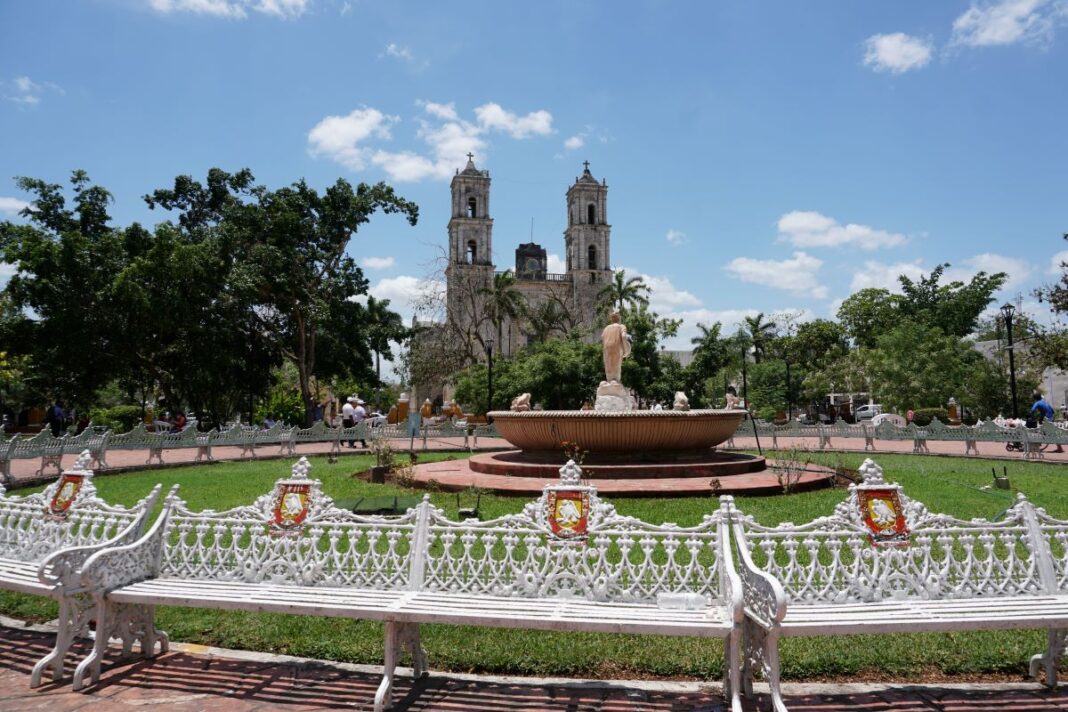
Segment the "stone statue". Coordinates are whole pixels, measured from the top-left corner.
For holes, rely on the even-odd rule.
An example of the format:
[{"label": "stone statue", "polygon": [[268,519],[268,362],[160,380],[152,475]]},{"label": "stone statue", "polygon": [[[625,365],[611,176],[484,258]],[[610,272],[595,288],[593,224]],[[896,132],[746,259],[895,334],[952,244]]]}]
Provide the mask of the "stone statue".
[{"label": "stone statue", "polygon": [[732,409],[741,408],[740,402],[740,398],[736,394],[728,392],[726,395],[726,409]]},{"label": "stone statue", "polygon": [[682,391],[675,392],[674,402],[672,410],[679,411],[688,411],[690,408],[687,395]]},{"label": "stone statue", "polygon": [[605,327],[602,333],[603,353],[606,378],[607,383],[619,383],[621,379],[622,360],[630,355],[631,347],[629,337],[618,312],[614,312],[610,317],[611,323]]},{"label": "stone statue", "polygon": [[529,411],[531,408],[530,404],[531,394],[529,393],[523,393],[512,400],[510,410],[514,412],[522,412]]}]

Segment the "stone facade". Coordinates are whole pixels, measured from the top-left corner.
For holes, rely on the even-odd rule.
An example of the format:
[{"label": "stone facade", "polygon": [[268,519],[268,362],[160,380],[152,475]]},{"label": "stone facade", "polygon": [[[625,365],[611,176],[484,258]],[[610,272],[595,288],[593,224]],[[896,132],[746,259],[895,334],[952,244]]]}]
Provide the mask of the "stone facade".
[{"label": "stone facade", "polygon": [[[597,294],[612,278],[610,255],[610,225],[607,220],[607,184],[594,179],[587,162],[581,175],[568,190],[566,196],[567,226],[564,232],[564,252],[566,256],[566,270],[562,275],[547,272],[547,251],[536,243],[521,244],[515,251],[516,287],[532,310],[553,299],[571,315],[578,325],[596,327],[595,303]],[[485,319],[484,306],[477,294],[479,288],[491,287],[497,268],[493,261],[493,220],[490,216],[490,176],[488,171],[477,169],[470,154],[466,167],[455,175],[451,183],[452,215],[448,225],[449,253],[446,271],[447,301],[447,318],[455,324],[479,322],[478,331],[483,338],[492,338],[497,342],[494,352],[507,355],[528,345],[530,326],[522,320],[504,320],[499,339],[495,327]]]}]

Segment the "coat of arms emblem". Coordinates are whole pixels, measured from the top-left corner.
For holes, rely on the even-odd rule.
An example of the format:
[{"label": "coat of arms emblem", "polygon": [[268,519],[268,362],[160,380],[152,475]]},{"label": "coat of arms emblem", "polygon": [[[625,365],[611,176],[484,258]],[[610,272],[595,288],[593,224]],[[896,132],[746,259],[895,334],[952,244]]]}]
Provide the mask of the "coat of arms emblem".
[{"label": "coat of arms emblem", "polygon": [[74,502],[84,482],[84,475],[64,473],[58,483],[54,494],[49,504],[49,512],[53,517],[63,519],[67,514],[69,509]]},{"label": "coat of arms emblem", "polygon": [[908,546],[910,542],[910,533],[903,513],[898,488],[858,488],[857,492],[861,518],[868,528],[871,541],[874,546]]},{"label": "coat of arms emblem", "polygon": [[548,520],[551,532],[559,539],[570,540],[584,539],[587,534],[589,519],[589,491],[584,488],[558,488],[547,491],[548,516]]},{"label": "coat of arms emblem", "polygon": [[281,484],[273,509],[273,529],[278,533],[286,533],[299,531],[309,512],[310,502],[310,484]]}]

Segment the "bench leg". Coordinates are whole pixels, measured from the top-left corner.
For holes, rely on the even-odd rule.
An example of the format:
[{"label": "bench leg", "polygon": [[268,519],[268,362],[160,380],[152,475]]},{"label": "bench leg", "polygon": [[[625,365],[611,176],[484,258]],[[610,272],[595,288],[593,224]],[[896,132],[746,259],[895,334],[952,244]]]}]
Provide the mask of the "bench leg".
[{"label": "bench leg", "polygon": [[60,599],[57,637],[55,646],[47,655],[35,664],[31,674],[30,688],[37,688],[40,684],[43,673],[50,668],[53,681],[58,681],[63,677],[64,660],[74,640],[80,637],[87,637],[89,624],[94,608],[92,600],[83,595],[75,597],[65,596]]},{"label": "bench leg", "polygon": [[124,604],[113,604],[106,602],[96,605],[96,627],[93,650],[76,668],[74,676],[74,690],[81,690],[85,676],[88,672],[92,685],[99,681],[101,663],[107,651],[111,638],[119,638],[122,643],[122,653],[124,657],[132,654],[134,643],[138,644],[142,657],[149,658],[155,657],[157,643],[161,654],[169,651],[169,636],[155,627],[155,607],[150,605]]},{"label": "bench leg", "polygon": [[724,696],[728,702],[731,712],[742,712],[741,693],[741,674],[740,649],[741,629],[736,626],[725,640],[725,664],[723,685],[724,691]]},{"label": "bench leg", "polygon": [[1045,667],[1045,675],[1044,684],[1052,689],[1057,687],[1057,660],[1064,653],[1066,645],[1066,637],[1068,637],[1068,630],[1048,630],[1048,647],[1046,653],[1033,656],[1030,662],[1029,673],[1032,678],[1038,678],[1039,667]]},{"label": "bench leg", "polygon": [[411,624],[404,624],[400,633],[402,646],[411,653],[414,673],[414,678],[421,678],[429,676],[429,669],[427,655],[425,650],[421,644],[421,640],[419,624],[409,623]]},{"label": "bench leg", "polygon": [[753,696],[752,683],[755,670],[759,670],[763,675],[769,684],[774,712],[788,712],[781,696],[778,650],[778,632],[766,630],[747,617],[744,623],[743,643],[745,648],[742,671],[743,683],[743,695],[751,700]]},{"label": "bench leg", "polygon": [[374,700],[374,712],[382,712],[392,705],[392,686],[395,669],[398,662],[400,646],[400,633],[402,624],[394,622],[386,622],[384,626],[385,642],[385,649],[383,678],[376,692]]}]

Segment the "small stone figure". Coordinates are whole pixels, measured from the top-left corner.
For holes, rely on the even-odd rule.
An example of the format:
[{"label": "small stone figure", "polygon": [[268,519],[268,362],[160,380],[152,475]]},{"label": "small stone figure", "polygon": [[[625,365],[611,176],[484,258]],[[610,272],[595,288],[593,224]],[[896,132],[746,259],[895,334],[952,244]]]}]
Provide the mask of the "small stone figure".
[{"label": "small stone figure", "polygon": [[531,408],[530,404],[531,394],[529,393],[523,393],[512,400],[510,410],[514,412],[522,412],[529,411]]},{"label": "small stone figure", "polygon": [[726,409],[735,409],[740,408],[740,399],[735,393],[728,392],[726,395]]},{"label": "small stone figure", "polygon": [[674,403],[672,409],[673,411],[688,411],[690,408],[687,396],[682,390],[675,393]]}]

